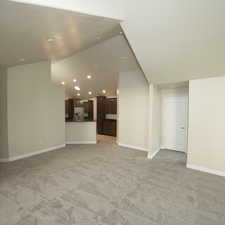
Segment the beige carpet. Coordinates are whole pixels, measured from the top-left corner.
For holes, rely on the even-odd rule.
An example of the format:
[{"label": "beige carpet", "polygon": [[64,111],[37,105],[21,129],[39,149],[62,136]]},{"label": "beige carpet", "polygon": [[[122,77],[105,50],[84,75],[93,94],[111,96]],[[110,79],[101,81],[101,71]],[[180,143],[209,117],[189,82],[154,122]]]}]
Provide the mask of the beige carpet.
[{"label": "beige carpet", "polygon": [[98,145],[68,146],[64,149],[8,164],[0,164],[0,225],[7,225],[225,225],[225,182],[224,178],[190,170],[185,168],[185,154],[162,150],[154,160],[146,160],[146,153],[127,149],[113,145],[100,144]]}]

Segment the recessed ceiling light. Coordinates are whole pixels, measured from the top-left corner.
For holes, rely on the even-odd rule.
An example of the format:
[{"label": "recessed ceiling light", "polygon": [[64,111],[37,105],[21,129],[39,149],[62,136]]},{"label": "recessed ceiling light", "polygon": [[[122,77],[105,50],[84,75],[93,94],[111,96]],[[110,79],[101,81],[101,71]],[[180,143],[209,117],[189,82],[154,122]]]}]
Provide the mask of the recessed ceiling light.
[{"label": "recessed ceiling light", "polygon": [[87,79],[91,79],[93,77],[91,75],[87,75]]},{"label": "recessed ceiling light", "polygon": [[73,79],[73,82],[76,83],[78,81],[75,79]]},{"label": "recessed ceiling light", "polygon": [[26,60],[24,58],[20,58],[19,60],[20,62],[24,62]]},{"label": "recessed ceiling light", "polygon": [[65,85],[65,82],[63,81],[62,80],[61,85]]},{"label": "recessed ceiling light", "polygon": [[77,93],[77,96],[80,96],[80,93]]},{"label": "recessed ceiling light", "polygon": [[102,93],[105,94],[106,94],[106,90],[102,90]]},{"label": "recessed ceiling light", "polygon": [[123,34],[122,30],[121,32],[120,30],[120,34]]},{"label": "recessed ceiling light", "polygon": [[48,37],[47,40],[48,42],[52,42],[57,38],[53,36],[52,37]]},{"label": "recessed ceiling light", "polygon": [[92,92],[90,91],[87,93],[90,95],[92,95]]},{"label": "recessed ceiling light", "polygon": [[75,86],[74,89],[80,91],[80,87],[79,86]]}]

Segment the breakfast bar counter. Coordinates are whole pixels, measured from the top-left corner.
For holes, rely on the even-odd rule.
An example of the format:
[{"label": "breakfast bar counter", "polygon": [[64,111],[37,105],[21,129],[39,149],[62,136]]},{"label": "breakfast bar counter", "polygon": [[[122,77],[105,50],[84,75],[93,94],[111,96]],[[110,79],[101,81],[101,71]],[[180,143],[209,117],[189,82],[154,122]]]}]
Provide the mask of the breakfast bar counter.
[{"label": "breakfast bar counter", "polygon": [[97,143],[96,138],[96,121],[67,121],[65,127],[66,125],[66,144],[95,144]]}]

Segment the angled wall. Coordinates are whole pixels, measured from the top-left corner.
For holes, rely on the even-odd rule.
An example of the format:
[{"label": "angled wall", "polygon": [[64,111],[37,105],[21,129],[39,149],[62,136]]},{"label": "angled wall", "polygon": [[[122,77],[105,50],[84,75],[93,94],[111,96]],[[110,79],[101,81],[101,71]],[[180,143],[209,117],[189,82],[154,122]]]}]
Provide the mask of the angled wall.
[{"label": "angled wall", "polygon": [[225,77],[218,77],[216,78],[212,78],[195,80],[191,80],[189,84],[189,119],[188,142],[188,159],[187,166],[194,169],[202,170],[208,172],[215,173],[219,175],[225,175],[225,106],[224,102],[225,96]]},{"label": "angled wall", "polygon": [[119,74],[119,82],[118,86],[119,90],[118,109],[118,137],[117,141],[119,145],[123,146],[132,147],[141,150],[148,151],[148,108],[149,90],[149,86],[144,76],[144,75],[141,71],[137,70],[137,71],[124,72]]},{"label": "angled wall", "polygon": [[161,142],[160,138],[161,136],[161,97],[160,90],[158,86],[153,84],[150,84],[149,89],[149,115],[148,113],[149,119],[149,128],[148,147],[149,149],[148,158],[152,159],[158,152],[160,150]]},{"label": "angled wall", "polygon": [[50,62],[41,62],[33,64],[17,66],[8,68],[7,79],[7,99],[8,139],[8,148],[10,160],[28,156],[35,154],[41,151],[46,151],[50,149],[56,148],[65,144],[64,99],[64,91],[62,88],[53,86],[50,75]]},{"label": "angled wall", "polygon": [[0,66],[0,161],[5,159],[8,158],[8,135],[7,116],[7,72],[6,68],[1,68]]}]

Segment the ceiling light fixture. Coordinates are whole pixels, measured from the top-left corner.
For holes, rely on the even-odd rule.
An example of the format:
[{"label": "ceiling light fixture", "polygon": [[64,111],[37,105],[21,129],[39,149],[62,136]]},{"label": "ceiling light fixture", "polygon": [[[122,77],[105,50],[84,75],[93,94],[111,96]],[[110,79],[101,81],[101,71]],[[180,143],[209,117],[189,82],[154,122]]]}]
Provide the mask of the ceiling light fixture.
[{"label": "ceiling light fixture", "polygon": [[80,87],[79,86],[75,86],[74,89],[78,91],[80,91]]},{"label": "ceiling light fixture", "polygon": [[105,94],[106,94],[106,90],[102,90],[102,93]]},{"label": "ceiling light fixture", "polygon": [[92,92],[90,91],[87,93],[90,95],[92,95]]},{"label": "ceiling light fixture", "polygon": [[80,96],[80,93],[77,93],[77,96]]},{"label": "ceiling light fixture", "polygon": [[65,82],[63,81],[62,80],[61,85],[65,85]]},{"label": "ceiling light fixture", "polygon": [[57,38],[53,36],[52,37],[48,37],[47,40],[48,42],[52,42]]},{"label": "ceiling light fixture", "polygon": [[73,82],[76,83],[78,81],[75,79],[73,79]]},{"label": "ceiling light fixture", "polygon": [[87,75],[87,79],[91,79],[93,77],[91,75]]}]

